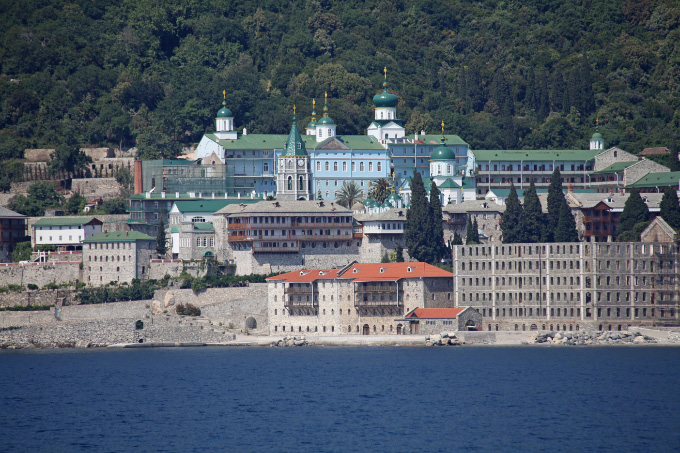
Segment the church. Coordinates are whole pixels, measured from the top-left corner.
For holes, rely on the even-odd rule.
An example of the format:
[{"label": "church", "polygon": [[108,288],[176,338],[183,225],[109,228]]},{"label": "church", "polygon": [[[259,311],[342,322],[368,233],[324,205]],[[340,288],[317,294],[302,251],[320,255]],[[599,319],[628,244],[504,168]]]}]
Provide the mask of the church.
[{"label": "church", "polygon": [[205,165],[227,165],[226,176],[234,179],[232,196],[273,196],[284,201],[319,199],[334,201],[344,184],[352,182],[367,196],[372,182],[384,178],[390,181],[394,190],[409,196],[408,181],[416,170],[426,178],[432,173],[432,160],[439,162],[435,167],[439,179],[432,180],[446,185],[447,195],[442,197],[443,203],[458,202],[464,198],[463,185],[474,185],[474,158],[467,144],[459,136],[442,134],[441,138],[425,134],[406,136],[404,126],[397,114],[398,97],[387,90],[386,69],[382,92],[374,96],[374,119],[367,128],[365,135],[349,135],[337,134],[339,127],[330,116],[327,95],[324,99],[322,118],[316,119],[316,100],[313,100],[312,118],[301,135],[294,113],[289,136],[277,134],[249,134],[245,129],[239,134],[235,129],[235,118],[226,105],[226,94],[215,119],[216,131],[203,136],[194,155]]}]

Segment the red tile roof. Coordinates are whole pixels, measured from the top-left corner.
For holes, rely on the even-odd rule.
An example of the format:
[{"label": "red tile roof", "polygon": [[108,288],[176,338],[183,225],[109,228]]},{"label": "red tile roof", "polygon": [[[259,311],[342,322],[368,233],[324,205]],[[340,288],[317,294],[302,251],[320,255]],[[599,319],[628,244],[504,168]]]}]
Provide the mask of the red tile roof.
[{"label": "red tile roof", "polygon": [[462,312],[467,308],[417,308],[412,311],[405,316],[406,319],[414,318],[423,319],[455,319]]},{"label": "red tile roof", "polygon": [[275,281],[282,280],[289,283],[309,283],[323,279],[333,279],[337,277],[338,269],[323,269],[319,270],[303,270],[290,272],[281,274],[267,278],[268,281]]},{"label": "red tile roof", "polygon": [[284,281],[288,283],[307,283],[322,279],[333,279],[337,278],[352,280],[360,282],[371,281],[397,281],[403,278],[436,277],[452,278],[453,274],[444,270],[428,264],[420,262],[407,262],[403,263],[355,263],[339,277],[338,276],[339,269],[305,270],[290,272],[267,278],[268,281]]},{"label": "red tile roof", "polygon": [[426,263],[418,262],[404,262],[402,263],[357,263],[353,265],[338,278],[347,279],[354,279],[358,281],[397,280],[402,278],[425,277],[447,277],[452,278],[454,274]]},{"label": "red tile roof", "polygon": [[638,154],[643,156],[652,155],[662,155],[670,153],[669,149],[665,147],[657,147],[653,148],[646,148],[641,152]]}]

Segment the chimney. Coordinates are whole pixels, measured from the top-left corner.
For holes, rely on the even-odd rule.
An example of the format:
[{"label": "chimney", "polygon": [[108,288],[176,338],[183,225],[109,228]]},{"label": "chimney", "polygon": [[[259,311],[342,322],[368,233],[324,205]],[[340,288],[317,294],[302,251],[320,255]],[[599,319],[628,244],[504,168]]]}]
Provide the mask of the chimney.
[{"label": "chimney", "polygon": [[620,191],[620,195],[622,195],[622,197],[625,193],[625,189],[621,188]]},{"label": "chimney", "polygon": [[610,198],[613,194],[613,188],[612,190],[610,187],[609,192]]},{"label": "chimney", "polygon": [[568,193],[573,193],[574,189],[574,188],[573,184],[569,184],[568,187]]},{"label": "chimney", "polygon": [[276,201],[273,203],[275,207],[280,207],[280,203],[277,201]]},{"label": "chimney", "polygon": [[161,193],[161,198],[165,199],[164,198],[166,197],[166,192],[164,191],[162,192]]},{"label": "chimney", "polygon": [[331,207],[331,211],[334,211],[335,209],[334,204],[332,201],[330,205]]},{"label": "chimney", "polygon": [[179,192],[175,192],[175,198],[179,199],[180,195],[180,194]]},{"label": "chimney", "polygon": [[243,131],[244,132],[242,132],[245,137],[247,134],[247,130],[244,126]]},{"label": "chimney", "polygon": [[240,211],[243,211],[245,209],[246,205],[245,204],[241,204],[239,205],[240,207]]},{"label": "chimney", "polygon": [[129,232],[126,232],[126,236],[130,235],[129,234]]}]

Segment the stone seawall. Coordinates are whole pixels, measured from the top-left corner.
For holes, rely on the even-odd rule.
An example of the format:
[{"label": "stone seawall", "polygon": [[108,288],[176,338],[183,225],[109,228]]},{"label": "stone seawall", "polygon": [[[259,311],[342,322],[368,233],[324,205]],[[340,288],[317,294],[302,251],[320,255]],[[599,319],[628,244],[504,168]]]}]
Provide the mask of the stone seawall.
[{"label": "stone seawall", "polygon": [[60,290],[44,290],[0,293],[0,308],[21,306],[28,307],[26,306],[63,305],[71,303],[71,291],[66,289]]},{"label": "stone seawall", "polygon": [[82,272],[79,262],[49,262],[51,263],[4,264],[0,264],[0,286],[5,286],[9,284],[13,284],[25,286],[30,282],[41,288],[48,283],[59,284],[78,281],[82,281]]}]

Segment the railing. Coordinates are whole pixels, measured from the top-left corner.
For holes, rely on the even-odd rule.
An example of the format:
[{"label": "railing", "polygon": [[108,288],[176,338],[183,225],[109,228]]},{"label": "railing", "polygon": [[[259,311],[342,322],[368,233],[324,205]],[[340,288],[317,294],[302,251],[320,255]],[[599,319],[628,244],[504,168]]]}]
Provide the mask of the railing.
[{"label": "railing", "polygon": [[299,246],[283,247],[270,247],[254,246],[252,249],[252,253],[269,253],[286,252],[297,253],[299,250]]},{"label": "railing", "polygon": [[396,285],[384,286],[380,286],[374,285],[366,286],[362,285],[357,287],[356,290],[357,294],[363,292],[368,292],[366,293],[375,292],[392,292],[396,293],[398,289]]},{"label": "railing", "polygon": [[317,241],[340,240],[350,240],[353,238],[353,234],[348,234],[344,235],[344,234],[339,235],[335,234],[326,235],[322,235],[292,236],[289,238],[301,241]]},{"label": "railing", "polygon": [[354,306],[358,308],[375,307],[398,307],[402,306],[401,302],[397,300],[392,300],[372,301],[374,300],[367,301],[359,300],[355,299]]},{"label": "railing", "polygon": [[312,294],[314,289],[310,286],[305,286],[303,287],[287,287],[284,289],[284,293],[287,294]]},{"label": "railing", "polygon": [[298,301],[286,300],[284,304],[287,308],[313,308],[318,306],[318,303],[312,299],[313,300],[305,301]]}]

